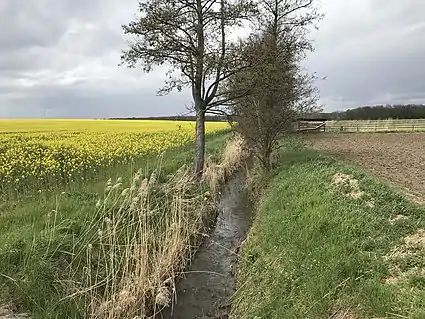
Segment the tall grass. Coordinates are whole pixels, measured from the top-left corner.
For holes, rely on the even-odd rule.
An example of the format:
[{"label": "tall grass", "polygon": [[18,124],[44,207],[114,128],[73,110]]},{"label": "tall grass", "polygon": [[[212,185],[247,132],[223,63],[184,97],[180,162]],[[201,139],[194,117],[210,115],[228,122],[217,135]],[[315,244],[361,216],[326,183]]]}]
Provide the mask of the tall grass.
[{"label": "tall grass", "polygon": [[[24,252],[17,252],[16,257],[23,260],[14,261],[10,249],[8,253],[9,260],[0,258],[5,267],[1,269],[2,276],[9,281],[7,286],[9,297],[21,299],[18,302],[24,309],[31,309],[35,318],[87,318],[132,318],[138,316],[144,318],[168,304],[172,298],[175,274],[181,271],[190,257],[191,247],[196,245],[211,212],[210,208],[212,204],[209,197],[205,197],[206,187],[193,182],[192,170],[184,166],[171,175],[164,176],[159,165],[147,178],[142,170],[136,172],[129,183],[120,178],[115,181],[108,180],[104,193],[93,205],[92,213],[83,216],[79,216],[80,220],[61,216],[60,199],[55,210],[46,214],[43,232],[34,235],[33,244]],[[21,267],[18,273],[14,270],[15,265]],[[14,249],[19,249],[19,243],[14,243]],[[20,276],[14,278],[9,273]]]},{"label": "tall grass", "polygon": [[[171,302],[173,291],[175,274],[182,270],[190,254],[190,245],[196,245],[198,236],[208,216],[210,202],[204,198],[205,189],[192,183],[193,177],[188,169],[183,166],[164,183],[159,183],[157,179],[158,172],[153,172],[149,178],[143,178],[141,172],[136,173],[129,187],[124,188],[120,179],[113,183],[109,182],[106,187],[105,196],[98,202],[95,214],[85,222],[84,230],[78,241],[73,244],[73,257],[68,270],[71,279],[82,277],[81,284],[74,287],[64,299],[83,299],[88,305],[90,316],[94,318],[132,318],[136,316],[145,317],[154,313]],[[68,288],[66,279],[64,288]]]},{"label": "tall grass", "polygon": [[213,193],[217,194],[220,187],[225,181],[226,178],[230,176],[244,165],[250,156],[250,153],[244,140],[239,135],[235,135],[226,145],[219,159],[214,161],[208,160],[205,166],[203,177],[203,181],[209,186]]},{"label": "tall grass", "polygon": [[[85,214],[64,215],[62,199],[66,194],[58,195],[56,207],[49,213],[45,214],[42,230],[34,234],[30,244],[24,239],[10,241],[11,246],[0,248],[0,260],[2,296],[5,301],[12,301],[21,311],[30,310],[33,318],[146,318],[158,312],[175,298],[174,281],[184,269],[207,226],[215,215],[213,208],[218,188],[212,189],[208,179],[200,183],[196,182],[189,166],[183,166],[176,170],[171,170],[167,158],[158,160],[155,169],[140,170],[132,175],[129,181],[120,177],[108,180],[101,195],[91,199],[90,209],[84,209]],[[230,174],[234,167],[240,166],[246,157],[238,141],[226,147],[222,155],[213,155],[215,161],[227,160],[224,165],[212,164],[208,171],[220,181],[224,180],[223,173]],[[221,167],[219,172],[212,167]]]}]

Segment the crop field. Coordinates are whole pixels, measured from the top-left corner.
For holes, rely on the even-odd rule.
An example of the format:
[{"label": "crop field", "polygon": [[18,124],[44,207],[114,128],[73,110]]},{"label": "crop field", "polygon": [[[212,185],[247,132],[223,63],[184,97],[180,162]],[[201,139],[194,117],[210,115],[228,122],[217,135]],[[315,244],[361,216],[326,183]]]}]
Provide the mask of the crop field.
[{"label": "crop field", "polygon": [[[47,132],[80,132],[82,131],[97,132],[165,132],[174,131],[180,129],[194,129],[195,123],[188,121],[147,120],[102,120],[80,119],[36,119],[32,120],[28,119],[0,119],[0,133]],[[206,124],[210,129],[221,128],[227,124],[219,122],[210,122]]]},{"label": "crop field", "polygon": [[[137,121],[128,120],[124,121],[102,120],[0,120],[0,188],[19,189],[29,186],[43,187],[63,182],[87,179],[103,167],[112,165],[129,163],[131,159],[150,154],[157,154],[167,149],[183,145],[191,141],[194,135],[194,123],[190,122],[164,121]],[[226,128],[227,123],[211,122],[206,125],[208,134]]]},{"label": "crop field", "polygon": [[401,188],[418,199],[425,199],[425,133],[398,133],[376,134],[371,133],[353,134],[324,134],[311,135],[310,140],[315,148],[325,151],[367,170],[371,172],[376,176],[389,182]]},{"label": "crop field", "polygon": [[[194,123],[178,121],[84,120],[0,120],[0,318],[6,311],[6,317],[15,318],[14,314],[30,313],[32,318],[133,318],[137,315],[144,317],[153,312],[153,302],[165,279],[180,271],[187,261],[188,248],[198,245],[198,234],[207,220],[212,199],[204,196],[208,188],[207,183],[193,184]],[[226,132],[227,123],[209,122],[206,126],[206,157],[212,161],[218,159],[229,136]]]}]

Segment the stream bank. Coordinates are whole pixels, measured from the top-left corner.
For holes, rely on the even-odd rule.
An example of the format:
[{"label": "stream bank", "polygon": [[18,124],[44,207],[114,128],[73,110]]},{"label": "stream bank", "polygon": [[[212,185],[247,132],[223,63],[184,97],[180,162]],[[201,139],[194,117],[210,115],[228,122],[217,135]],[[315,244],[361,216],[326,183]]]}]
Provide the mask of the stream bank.
[{"label": "stream bank", "polygon": [[155,318],[172,319],[195,319],[202,318],[209,319],[228,318],[231,299],[235,292],[236,283],[235,272],[238,248],[245,239],[251,224],[252,208],[246,188],[247,178],[247,170],[243,169],[235,174],[223,187],[222,194],[218,206],[219,211],[215,228],[210,235],[205,235],[204,242],[196,253],[183,278],[178,281],[176,289],[176,297],[172,306],[166,309]]}]

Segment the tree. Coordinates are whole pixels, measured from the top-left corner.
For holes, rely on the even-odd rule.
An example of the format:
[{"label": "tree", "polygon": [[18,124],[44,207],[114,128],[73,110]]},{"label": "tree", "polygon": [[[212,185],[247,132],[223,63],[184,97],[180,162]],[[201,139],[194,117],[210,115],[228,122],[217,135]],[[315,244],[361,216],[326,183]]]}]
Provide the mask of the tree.
[{"label": "tree", "polygon": [[235,74],[242,69],[237,62],[238,56],[234,54],[238,45],[229,40],[229,33],[242,26],[242,21],[250,17],[256,7],[253,3],[247,0],[146,0],[139,2],[139,11],[141,15],[133,21],[123,27],[125,34],[132,35],[134,40],[128,42],[128,48],[124,50],[121,59],[123,64],[129,67],[136,67],[140,62],[145,72],[149,72],[156,66],[165,65],[169,66],[168,79],[159,93],[166,94],[175,89],[181,91],[183,87],[190,87],[196,116],[195,169],[198,176],[202,174],[204,164],[205,142],[205,114],[211,113],[216,115],[220,113],[220,106],[229,101],[229,97],[220,88],[221,84],[230,76]]},{"label": "tree", "polygon": [[[238,124],[237,129],[243,136],[266,171],[270,170],[272,153],[277,149],[280,137],[285,133],[291,131],[292,122],[298,115],[319,111],[317,92],[313,85],[314,77],[303,71],[300,62],[305,56],[305,52],[311,49],[311,45],[305,36],[308,26],[321,17],[312,7],[312,1],[292,0],[261,0],[262,10],[259,21],[259,31],[248,39],[245,44],[245,49],[242,54],[245,60],[245,64],[250,66],[245,71],[231,77],[228,82],[233,91],[248,90],[248,95],[238,99],[232,109]],[[305,12],[302,11],[311,8]]]},{"label": "tree", "polygon": [[347,120],[373,120],[396,119],[418,119],[425,118],[425,105],[417,104],[402,104],[400,105],[384,105],[364,106],[352,109],[349,109],[343,112],[342,113],[342,119]]}]

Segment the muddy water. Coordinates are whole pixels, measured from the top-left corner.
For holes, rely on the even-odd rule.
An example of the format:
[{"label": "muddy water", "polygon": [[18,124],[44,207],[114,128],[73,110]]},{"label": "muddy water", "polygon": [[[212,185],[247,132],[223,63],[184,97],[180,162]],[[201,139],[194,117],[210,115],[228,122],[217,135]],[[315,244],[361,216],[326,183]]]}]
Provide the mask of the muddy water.
[{"label": "muddy water", "polygon": [[188,319],[197,318],[227,318],[231,298],[235,291],[235,268],[237,260],[236,251],[245,238],[250,226],[252,210],[245,190],[246,178],[246,171],[244,170],[235,175],[224,187],[219,205],[219,213],[214,231],[207,237],[195,256],[184,277],[178,283],[176,289],[176,299],[174,305],[163,312],[158,318]]}]

